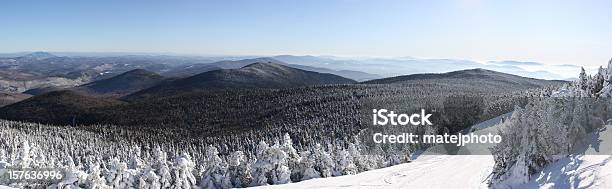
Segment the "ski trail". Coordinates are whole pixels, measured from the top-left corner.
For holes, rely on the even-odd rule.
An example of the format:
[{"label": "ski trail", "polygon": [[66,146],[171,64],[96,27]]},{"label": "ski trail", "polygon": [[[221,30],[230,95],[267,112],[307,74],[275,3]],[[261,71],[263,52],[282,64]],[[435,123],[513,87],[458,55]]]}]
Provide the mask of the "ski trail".
[{"label": "ski trail", "polygon": [[313,179],[291,184],[263,186],[259,188],[289,188],[293,189],[308,188],[414,188],[488,188],[487,182],[483,182],[486,178],[492,169],[493,161],[492,156],[482,155],[425,155],[412,162],[375,170],[365,172],[355,175],[349,175],[337,177]]}]

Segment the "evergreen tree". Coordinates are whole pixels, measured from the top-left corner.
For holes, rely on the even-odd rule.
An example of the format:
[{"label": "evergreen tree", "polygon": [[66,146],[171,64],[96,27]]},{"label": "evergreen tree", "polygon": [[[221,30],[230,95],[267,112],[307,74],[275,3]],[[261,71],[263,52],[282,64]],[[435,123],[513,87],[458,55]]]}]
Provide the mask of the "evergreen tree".
[{"label": "evergreen tree", "polygon": [[181,155],[176,157],[174,161],[173,171],[174,179],[174,183],[171,188],[176,189],[188,189],[196,187],[196,180],[193,172],[195,165],[191,159],[190,155],[186,153],[182,153]]},{"label": "evergreen tree", "polygon": [[231,153],[229,158],[228,165],[228,171],[229,175],[225,177],[232,179],[230,180],[232,184],[233,186],[234,187],[247,187],[248,185],[251,181],[250,165],[245,159],[244,153],[241,151],[236,151]]},{"label": "evergreen tree", "polygon": [[154,171],[149,167],[150,168],[146,168],[143,173],[139,176],[138,180],[139,186],[138,188],[143,189],[154,189],[161,188],[160,177],[156,175]]},{"label": "evergreen tree", "polygon": [[102,174],[99,165],[95,164],[96,165],[91,166],[88,172],[87,179],[85,183],[88,188],[98,188],[102,189],[111,188],[110,186],[106,185],[106,180],[100,175]]},{"label": "evergreen tree", "polygon": [[585,90],[587,90],[588,86],[587,77],[587,75],[583,67],[581,67],[581,71],[579,75],[578,85],[580,89]]},{"label": "evergreen tree", "polygon": [[203,175],[201,183],[203,188],[226,188],[222,186],[230,187],[232,186],[230,181],[225,179],[227,166],[223,161],[218,155],[218,151],[217,148],[210,145],[206,149],[206,160],[205,162],[206,166],[205,168],[206,170]]},{"label": "evergreen tree", "polygon": [[301,158],[300,163],[300,167],[302,170],[302,176],[301,180],[307,180],[315,178],[319,178],[321,177],[321,173],[315,169],[316,159],[314,154],[308,151],[305,151],[300,154]]},{"label": "evergreen tree", "polygon": [[273,168],[272,164],[269,162],[270,158],[267,153],[269,146],[266,142],[262,141],[261,140],[257,146],[255,154],[256,158],[256,162],[252,165],[252,175],[253,179],[251,185],[252,186],[256,186],[267,185],[270,183],[268,179],[272,176],[270,172]]},{"label": "evergreen tree", "polygon": [[354,159],[348,151],[344,149],[340,149],[336,155],[336,165],[335,169],[334,176],[347,175],[352,175],[357,173],[357,168],[353,161],[355,161],[352,159]]}]

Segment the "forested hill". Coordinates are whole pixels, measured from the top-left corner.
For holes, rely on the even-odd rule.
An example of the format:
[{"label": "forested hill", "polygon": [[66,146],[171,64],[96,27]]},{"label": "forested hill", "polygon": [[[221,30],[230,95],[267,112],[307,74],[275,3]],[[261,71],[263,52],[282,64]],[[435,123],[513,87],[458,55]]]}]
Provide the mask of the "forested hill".
[{"label": "forested hill", "polygon": [[[488,71],[479,70],[463,71],[464,74],[472,73],[471,77],[464,76],[457,80],[457,72],[445,74],[437,74],[429,79],[419,79],[407,80],[400,85],[356,84],[303,86],[309,84],[344,83],[353,81],[341,77],[304,71],[280,65],[267,63],[251,64],[240,69],[208,72],[195,76],[166,83],[138,92],[134,96],[142,97],[146,94],[160,95],[153,98],[140,98],[126,102],[85,96],[74,92],[59,92],[43,94],[12,105],[0,108],[0,118],[12,120],[59,124],[93,124],[100,123],[129,126],[144,125],[161,128],[174,127],[195,131],[189,133],[214,134],[225,133],[264,127],[280,129],[286,131],[298,128],[312,128],[315,135],[333,131],[335,127],[356,126],[350,133],[357,131],[362,123],[360,109],[364,109],[370,104],[388,107],[401,107],[407,112],[420,108],[440,109],[450,117],[436,116],[445,121],[439,125],[451,131],[456,131],[479,120],[509,112],[517,102],[515,96],[538,95],[524,93],[525,90],[540,88],[545,85],[524,85],[516,80],[521,79],[538,84],[538,80],[500,74],[492,74]],[[228,84],[229,88],[210,90],[222,84]],[[547,81],[540,82],[556,84],[561,82]],[[68,110],[57,110],[61,106]]]},{"label": "forested hill", "polygon": [[108,98],[97,98],[88,96],[72,90],[62,90],[60,91],[54,91],[32,97],[28,99],[3,107],[0,113],[3,119],[18,120],[24,120],[32,122],[38,122],[64,125],[73,124],[76,120],[93,119],[91,114],[95,109],[109,107],[115,107],[124,103],[120,101]]},{"label": "forested hill", "polygon": [[356,81],[331,74],[312,72],[294,68],[279,64],[270,62],[258,62],[243,67],[239,69],[229,69],[217,70],[206,72],[185,78],[166,83],[143,90],[129,96],[127,99],[133,99],[140,98],[144,96],[170,96],[178,94],[197,90],[216,89],[225,89],[238,88],[242,89],[249,88],[283,88],[300,87],[316,85],[339,84],[350,84]]},{"label": "forested hill", "polygon": [[566,83],[566,81],[554,80],[544,80],[524,77],[505,73],[482,69],[470,69],[466,70],[462,70],[445,73],[438,73],[418,74],[399,76],[387,78],[372,80],[364,82],[362,83],[371,84],[400,84],[417,80],[453,80],[457,82],[463,82],[469,80],[472,82],[478,81],[488,83],[502,83],[513,86],[518,85],[517,87],[540,87],[552,85],[558,85]]},{"label": "forested hill", "polygon": [[75,90],[90,94],[96,95],[113,96],[113,95],[120,96],[128,94],[144,89],[154,86],[160,83],[166,79],[159,74],[142,69],[135,69],[113,77],[92,82],[75,88]]}]

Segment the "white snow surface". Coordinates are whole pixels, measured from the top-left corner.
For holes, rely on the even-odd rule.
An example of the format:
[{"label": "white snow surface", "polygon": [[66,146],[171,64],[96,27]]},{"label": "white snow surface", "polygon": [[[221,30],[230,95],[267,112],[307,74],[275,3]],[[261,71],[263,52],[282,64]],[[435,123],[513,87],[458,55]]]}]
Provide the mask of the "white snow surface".
[{"label": "white snow surface", "polygon": [[532,176],[528,183],[518,186],[512,188],[612,188],[612,157],[610,153],[612,150],[612,125],[607,125],[597,134],[594,133],[590,135],[591,139],[589,145],[585,147],[586,151],[582,155],[578,155],[562,158],[548,166],[538,174]]},{"label": "white snow surface", "polygon": [[313,179],[290,184],[262,186],[259,188],[289,188],[293,189],[308,188],[445,188],[488,188],[486,180],[491,171],[494,162],[492,156],[480,155],[423,155],[413,162],[360,173],[356,175],[350,175],[337,177]]},{"label": "white snow surface", "polygon": [[563,158],[548,166],[538,174],[532,176],[529,182],[525,184],[517,186],[513,186],[513,188],[596,188],[612,188],[612,165],[609,161],[612,159],[610,155],[577,155],[579,156],[574,156]]}]

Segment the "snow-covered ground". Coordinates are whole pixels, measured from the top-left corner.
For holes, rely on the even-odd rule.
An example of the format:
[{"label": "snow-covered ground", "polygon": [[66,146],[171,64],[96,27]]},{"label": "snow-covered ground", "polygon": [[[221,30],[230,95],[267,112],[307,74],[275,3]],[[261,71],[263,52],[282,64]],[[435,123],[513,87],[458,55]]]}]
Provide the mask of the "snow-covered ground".
[{"label": "snow-covered ground", "polygon": [[586,188],[612,188],[612,165],[609,161],[612,159],[610,155],[579,155],[561,159],[550,165],[538,174],[533,176],[529,182],[525,184],[512,187],[515,188]]},{"label": "snow-covered ground", "polygon": [[355,175],[315,179],[308,180],[297,183],[278,185],[263,186],[260,188],[288,188],[292,189],[309,188],[445,188],[487,188],[486,179],[491,171],[494,162],[492,156],[480,155],[423,155],[413,162],[365,172]]},{"label": "snow-covered ground", "polygon": [[538,174],[532,177],[528,183],[517,187],[520,188],[612,188],[612,158],[611,154],[612,150],[612,125],[608,125],[597,134],[590,134],[591,139],[589,144],[586,148],[585,155],[579,155],[563,158],[550,165]]}]

